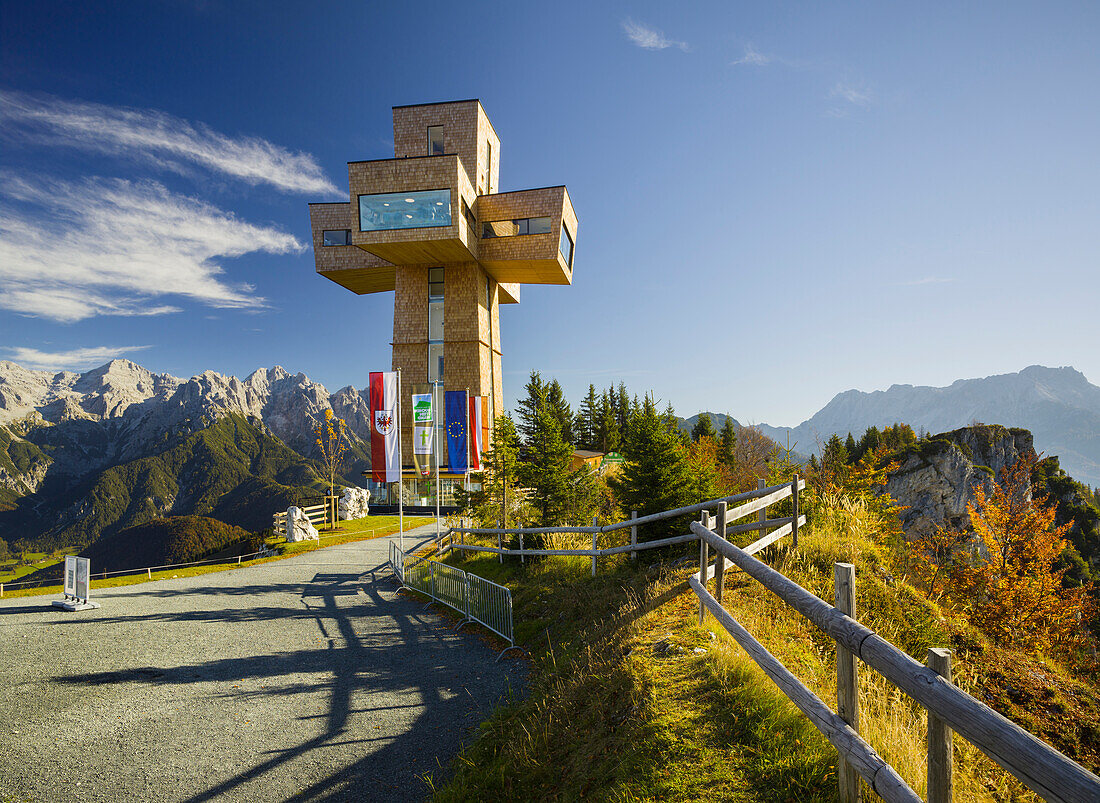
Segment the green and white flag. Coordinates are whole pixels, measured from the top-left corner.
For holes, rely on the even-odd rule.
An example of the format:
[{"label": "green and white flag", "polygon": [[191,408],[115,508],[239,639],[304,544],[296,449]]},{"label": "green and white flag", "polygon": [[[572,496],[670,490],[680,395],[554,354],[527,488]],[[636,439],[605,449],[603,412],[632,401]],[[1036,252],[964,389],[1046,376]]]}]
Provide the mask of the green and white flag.
[{"label": "green and white flag", "polygon": [[413,384],[411,397],[412,403],[413,439],[413,461],[418,474],[423,477],[431,476],[434,466],[433,460],[435,435],[434,426],[434,411],[432,386],[424,383]]},{"label": "green and white flag", "polygon": [[431,393],[414,393],[412,396],[413,424],[422,424],[433,422],[432,397]]}]

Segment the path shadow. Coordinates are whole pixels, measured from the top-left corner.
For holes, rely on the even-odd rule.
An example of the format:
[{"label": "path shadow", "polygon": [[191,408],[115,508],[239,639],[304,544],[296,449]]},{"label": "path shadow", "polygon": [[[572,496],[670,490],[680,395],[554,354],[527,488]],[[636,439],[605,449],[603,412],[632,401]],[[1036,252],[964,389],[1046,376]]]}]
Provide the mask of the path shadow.
[{"label": "path shadow", "polygon": [[[172,667],[151,667],[59,677],[56,681],[81,687],[126,683],[179,686],[209,681],[261,681],[272,687],[246,694],[255,697],[275,695],[282,697],[322,692],[329,696],[324,715],[303,715],[299,720],[316,720],[320,727],[314,736],[297,744],[273,747],[264,759],[186,800],[191,803],[243,795],[242,787],[260,780],[307,752],[348,744],[363,744],[363,756],[293,795],[293,800],[316,801],[370,800],[403,801],[427,797],[430,790],[422,778],[438,771],[449,762],[467,731],[479,725],[500,701],[506,684],[500,683],[499,692],[479,699],[455,692],[464,685],[455,675],[464,671],[481,675],[506,669],[493,666],[492,652],[471,635],[451,633],[446,624],[414,600],[393,594],[397,584],[380,565],[364,573],[319,572],[310,583],[299,584],[302,609],[280,612],[272,608],[170,613],[151,617],[114,617],[161,621],[247,621],[262,615],[314,619],[326,645],[243,657],[220,658]],[[423,708],[409,728],[397,734],[380,734],[370,727],[371,714]],[[230,594],[257,593],[257,586],[220,590]],[[366,623],[384,618],[392,621],[392,626],[379,628]],[[290,584],[274,584],[265,588],[285,592]],[[213,587],[195,590],[200,594],[219,594]],[[523,671],[511,663],[508,672]]]}]

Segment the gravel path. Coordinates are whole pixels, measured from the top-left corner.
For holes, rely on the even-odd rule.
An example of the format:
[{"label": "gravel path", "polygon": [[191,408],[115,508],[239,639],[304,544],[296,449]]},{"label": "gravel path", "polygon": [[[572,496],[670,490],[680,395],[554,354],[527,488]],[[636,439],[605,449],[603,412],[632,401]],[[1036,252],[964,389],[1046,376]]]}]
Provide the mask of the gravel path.
[{"label": "gravel path", "polygon": [[388,538],[332,547],[255,567],[92,592],[101,609],[71,614],[49,606],[54,596],[0,600],[0,801],[142,801],[413,800],[427,797],[426,773],[440,779],[464,738],[510,692],[521,693],[525,672],[520,661],[493,662],[497,654],[467,628],[455,635],[449,622],[397,590],[386,563]]}]

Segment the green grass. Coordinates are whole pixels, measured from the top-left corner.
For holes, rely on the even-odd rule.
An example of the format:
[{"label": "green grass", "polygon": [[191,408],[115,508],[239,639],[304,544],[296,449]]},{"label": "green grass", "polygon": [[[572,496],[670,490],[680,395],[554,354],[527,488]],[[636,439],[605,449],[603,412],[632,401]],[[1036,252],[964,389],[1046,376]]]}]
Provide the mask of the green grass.
[{"label": "green grass", "polygon": [[[102,579],[94,579],[94,566],[91,589],[99,589],[131,585],[157,580],[202,575],[279,560],[330,546],[388,536],[397,532],[399,516],[370,516],[341,523],[336,531],[321,531],[321,540],[317,542],[309,541],[288,544],[283,537],[270,537],[264,540],[268,546],[279,549],[281,554],[272,557],[249,560],[237,564],[235,557],[227,557],[225,563],[209,564],[198,566],[170,568],[151,572],[151,577],[145,573],[124,575]],[[63,591],[60,584],[49,586],[40,586],[24,589],[4,589],[4,598],[43,595]],[[430,522],[431,518],[405,516],[406,529]],[[44,567],[35,565],[33,571]]]},{"label": "green grass", "polygon": [[[572,800],[582,798],[614,801],[723,799],[737,802],[835,801],[837,753],[711,617],[698,624],[698,602],[686,584],[689,566],[675,571],[654,564],[656,556],[643,553],[635,567],[626,559],[600,564],[599,576],[592,579],[587,558],[553,558],[520,566],[513,558],[503,565],[492,555],[448,561],[512,588],[517,642],[530,652],[530,679],[526,697],[501,707],[480,729],[446,775],[434,780],[435,800],[502,799]],[[959,649],[960,626],[890,571],[892,546],[879,537],[875,515],[860,503],[836,498],[820,506],[813,525],[802,530],[798,550],[783,546],[769,550],[768,562],[825,600],[832,600],[833,562],[849,562],[857,565],[857,617],[922,662],[929,646],[955,647],[957,683],[972,694],[990,686],[977,654]],[[726,578],[725,605],[732,615],[826,704],[835,708],[835,643],[742,573],[730,572]],[[926,712],[876,673],[861,665],[861,733],[920,795],[925,788]],[[963,739],[956,738],[955,799],[971,801],[1033,801],[1035,797]]]},{"label": "green grass", "polygon": [[591,579],[588,559],[551,559],[521,567],[484,557],[460,561],[464,569],[512,587],[516,614],[516,639],[530,651],[532,667],[528,697],[501,709],[481,727],[475,742],[455,761],[453,777],[436,791],[436,800],[512,799],[693,800],[708,798],[736,801],[823,801],[835,799],[835,766],[829,745],[774,687],[745,664],[730,664],[716,655],[713,623],[702,629],[696,624],[694,599],[681,574],[638,571],[625,559]]}]

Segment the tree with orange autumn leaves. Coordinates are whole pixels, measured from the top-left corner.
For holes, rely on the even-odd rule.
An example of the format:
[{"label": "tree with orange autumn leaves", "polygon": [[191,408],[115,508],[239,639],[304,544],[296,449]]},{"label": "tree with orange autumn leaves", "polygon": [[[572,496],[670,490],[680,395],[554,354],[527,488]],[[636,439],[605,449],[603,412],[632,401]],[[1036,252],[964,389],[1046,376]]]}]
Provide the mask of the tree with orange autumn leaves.
[{"label": "tree with orange autumn leaves", "polygon": [[320,461],[326,473],[329,485],[329,495],[332,496],[334,492],[335,477],[347,448],[345,434],[345,421],[336,417],[332,409],[326,409],[322,420],[316,422],[313,432],[316,437],[316,445],[321,456]]},{"label": "tree with orange autumn leaves", "polygon": [[[1037,457],[1030,454],[1003,470],[1000,483],[994,482],[989,492],[976,487],[967,509],[977,539],[972,550],[949,555],[942,550],[925,550],[924,561],[932,580],[946,572],[950,579],[949,595],[969,610],[970,620],[997,643],[1039,652],[1057,648],[1065,649],[1080,643],[1085,636],[1085,623],[1093,611],[1089,586],[1065,587],[1061,581],[1066,568],[1055,568],[1055,563],[1067,546],[1065,537],[1073,522],[1055,527],[1056,506],[1045,497],[1032,499],[1030,477]],[[965,541],[961,534],[941,530],[930,542],[957,545]]]}]

